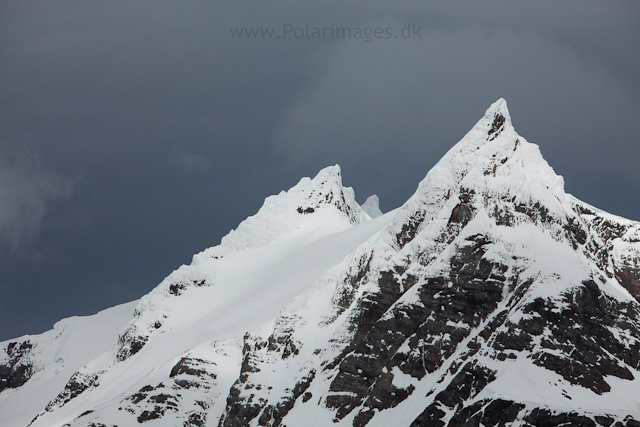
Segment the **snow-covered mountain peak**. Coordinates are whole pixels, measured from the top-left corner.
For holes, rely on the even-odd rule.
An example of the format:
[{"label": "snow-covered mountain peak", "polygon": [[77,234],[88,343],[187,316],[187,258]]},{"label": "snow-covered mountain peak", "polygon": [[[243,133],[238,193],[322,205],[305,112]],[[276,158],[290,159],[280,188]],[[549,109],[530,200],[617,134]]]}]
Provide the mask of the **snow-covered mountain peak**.
[{"label": "snow-covered mountain peak", "polygon": [[504,99],[500,99],[491,106],[477,123],[435,166],[420,185],[424,191],[431,191],[445,187],[449,190],[456,190],[456,187],[473,188],[480,191],[502,192],[515,190],[518,195],[527,190],[536,191],[539,186],[558,194],[564,193],[563,179],[555,173],[542,156],[537,145],[528,142],[515,131]]},{"label": "snow-covered mountain peak", "polygon": [[486,119],[493,120],[496,115],[500,115],[504,117],[508,123],[511,123],[511,119],[507,104],[507,102],[504,98],[500,98],[491,105],[485,112],[484,118]]},{"label": "snow-covered mountain peak", "polygon": [[301,222],[307,217],[321,211],[330,210],[343,217],[352,225],[360,224],[371,219],[355,200],[355,194],[352,188],[343,186],[340,165],[323,168],[313,179],[306,177],[302,178],[294,187],[287,191],[283,191],[277,195],[267,197],[259,211],[254,215],[247,218],[234,230],[222,238],[220,245],[208,249],[194,256],[194,262],[199,262],[206,259],[222,257],[229,253],[250,248],[261,247],[298,228]]},{"label": "snow-covered mountain peak", "polygon": [[493,104],[471,130],[434,166],[420,183],[416,192],[401,208],[392,231],[396,236],[398,245],[402,246],[414,236],[422,223],[429,223],[445,210],[450,214],[460,204],[467,205],[469,212],[463,216],[468,219],[472,211],[484,210],[490,216],[498,209],[497,204],[518,205],[544,206],[545,210],[561,215],[569,204],[564,188],[564,179],[555,173],[542,156],[538,146],[528,142],[515,131],[505,100],[501,99]]},{"label": "snow-covered mountain peak", "polygon": [[358,224],[366,221],[371,218],[366,214],[355,200],[355,195],[352,187],[343,187],[340,165],[323,168],[313,179],[304,178],[290,191],[291,195],[299,195],[301,200],[300,205],[296,208],[297,212],[303,214],[312,213],[316,210],[328,206],[334,207],[347,216],[352,224]]}]

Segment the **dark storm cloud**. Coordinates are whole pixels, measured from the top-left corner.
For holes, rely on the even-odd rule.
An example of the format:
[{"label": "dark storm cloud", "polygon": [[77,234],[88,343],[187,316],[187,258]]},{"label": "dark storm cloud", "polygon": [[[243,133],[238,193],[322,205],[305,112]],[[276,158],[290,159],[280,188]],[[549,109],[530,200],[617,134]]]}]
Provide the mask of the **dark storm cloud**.
[{"label": "dark storm cloud", "polygon": [[[0,248],[0,339],[44,330],[60,317],[91,312],[141,296],[192,254],[214,244],[245,217],[256,212],[264,198],[329,164],[341,163],[346,184],[354,186],[360,201],[377,192],[385,209],[394,208],[408,197],[428,170],[480,117],[489,104],[501,96],[507,98],[517,131],[540,148],[551,165],[565,177],[570,192],[602,208],[639,220],[640,153],[635,129],[640,115],[640,61],[636,45],[640,39],[639,8],[637,2],[401,2],[167,1],[111,1],[107,2],[23,0],[0,3],[0,138],[2,218],[19,218],[0,223],[5,242]],[[412,40],[298,39],[236,39],[230,29],[269,27],[281,32],[284,26],[387,27],[397,31],[412,23],[422,29]],[[32,236],[21,251],[12,251],[5,241]],[[26,162],[10,154],[25,149],[39,160]]]}]

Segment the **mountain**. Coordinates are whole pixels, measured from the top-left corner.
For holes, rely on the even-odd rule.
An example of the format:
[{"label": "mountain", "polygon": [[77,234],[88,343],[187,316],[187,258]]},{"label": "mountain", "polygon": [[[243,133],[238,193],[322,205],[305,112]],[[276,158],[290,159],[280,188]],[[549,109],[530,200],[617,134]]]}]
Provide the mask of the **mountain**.
[{"label": "mountain", "polygon": [[216,246],[194,256],[191,265],[179,267],[143,299],[86,317],[62,320],[46,333],[0,343],[0,410],[3,426],[65,426],[82,427],[127,426],[399,426],[640,426],[640,224],[602,211],[566,194],[563,181],[541,156],[538,147],[516,134],[504,99],[493,104],[474,128],[435,165],[404,205],[382,215],[375,195],[360,207],[351,188],[343,187],[339,166],[323,169],[314,179],[304,178],[290,190],[268,198],[257,214],[245,220]]}]

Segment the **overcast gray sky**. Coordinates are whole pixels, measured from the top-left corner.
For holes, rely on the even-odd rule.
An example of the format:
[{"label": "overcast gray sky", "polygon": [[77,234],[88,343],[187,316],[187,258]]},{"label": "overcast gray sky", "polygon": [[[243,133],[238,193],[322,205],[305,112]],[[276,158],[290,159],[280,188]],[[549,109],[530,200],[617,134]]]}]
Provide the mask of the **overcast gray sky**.
[{"label": "overcast gray sky", "polygon": [[[293,186],[302,176],[312,176],[324,166],[340,163],[345,184],[354,187],[359,202],[376,192],[385,212],[402,204],[438,159],[472,127],[491,103],[506,97],[517,132],[539,146],[546,159],[565,179],[567,191],[592,204],[616,214],[640,220],[640,53],[640,5],[637,1],[435,2],[294,1],[137,1],[2,0],[0,12],[0,340],[49,329],[59,318],[90,313],[143,296],[193,254],[218,243],[221,237],[260,207],[265,197]],[[380,28],[394,37],[367,41],[353,37],[296,38],[295,27]],[[243,28],[273,28],[273,37],[250,39],[231,36]],[[419,30],[406,39],[401,36],[408,24]]]}]

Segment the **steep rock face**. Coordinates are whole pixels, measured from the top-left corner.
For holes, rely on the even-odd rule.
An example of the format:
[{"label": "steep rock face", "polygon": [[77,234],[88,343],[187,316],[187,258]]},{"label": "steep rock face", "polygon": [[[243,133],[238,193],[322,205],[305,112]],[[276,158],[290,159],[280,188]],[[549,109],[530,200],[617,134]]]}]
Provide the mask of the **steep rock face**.
[{"label": "steep rock face", "polygon": [[108,351],[76,372],[51,398],[32,426],[66,425],[80,427],[103,425],[196,426],[470,426],[560,426],[640,426],[640,224],[607,214],[566,194],[562,180],[542,157],[538,148],[515,133],[505,101],[499,99],[462,140],[449,151],[419,185],[414,195],[399,209],[380,216],[367,214],[355,201],[352,190],[342,187],[339,167],[326,168],[314,180],[304,179],[288,192],[267,199],[262,209],[222,240],[221,245],[196,255],[192,264],[178,269],[138,304],[133,320],[123,329]]}]

